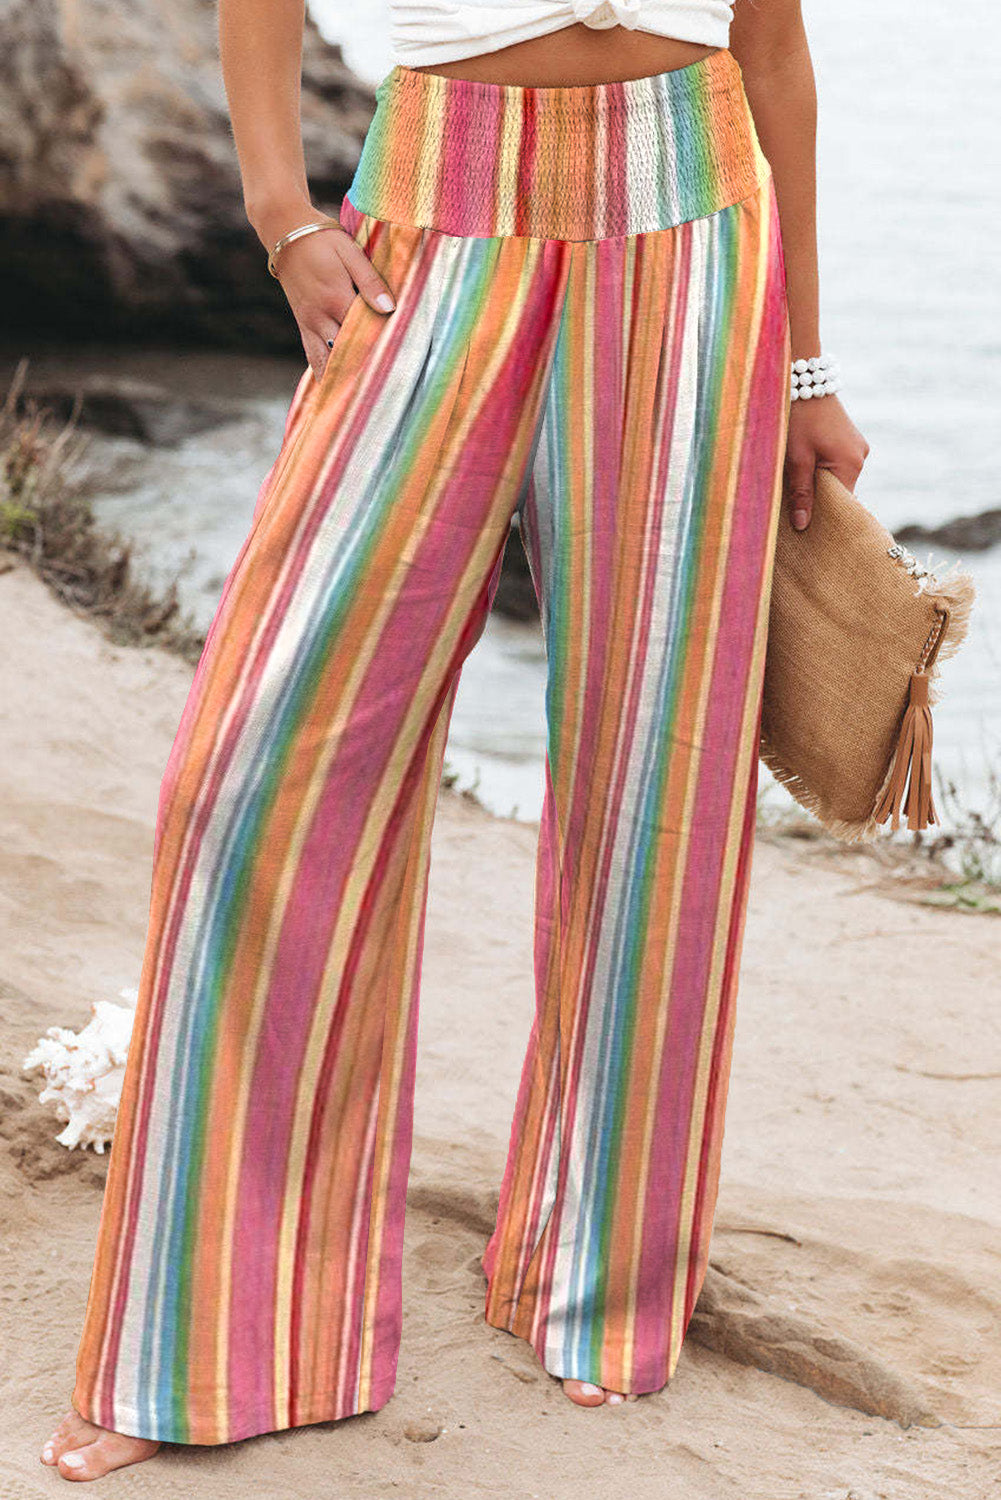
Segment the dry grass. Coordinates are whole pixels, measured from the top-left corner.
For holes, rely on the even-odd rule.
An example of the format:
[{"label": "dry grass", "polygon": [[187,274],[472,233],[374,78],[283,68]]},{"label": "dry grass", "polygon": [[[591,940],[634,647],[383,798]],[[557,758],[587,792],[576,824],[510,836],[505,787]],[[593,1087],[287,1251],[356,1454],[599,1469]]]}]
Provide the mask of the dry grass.
[{"label": "dry grass", "polygon": [[1001,915],[1001,779],[993,771],[989,776],[989,805],[984,811],[969,808],[955,784],[940,777],[935,799],[939,816],[947,820],[947,832],[935,824],[922,832],[884,830],[872,842],[847,844],[839,840],[798,805],[775,805],[773,785],[762,786],[757,801],[757,829],[764,838],[798,843],[815,858],[853,869],[858,875],[907,900],[973,913]]},{"label": "dry grass", "polygon": [[985,805],[981,808],[970,807],[963,791],[955,782],[938,773],[936,801],[949,831],[936,833],[929,841],[929,853],[954,867],[959,877],[957,891],[965,886],[974,894],[980,887],[995,892],[1001,889],[1001,763],[997,759],[987,766]]},{"label": "dry grass", "polygon": [[131,543],[116,533],[97,526],[90,499],[77,488],[73,471],[89,445],[89,438],[77,429],[79,402],[63,424],[23,392],[28,360],[20,360],[0,412],[0,548],[23,558],[67,606],[98,621],[117,644],[162,645],[194,663],[201,651],[205,635],[180,614],[176,580],[159,594],[133,576]]}]

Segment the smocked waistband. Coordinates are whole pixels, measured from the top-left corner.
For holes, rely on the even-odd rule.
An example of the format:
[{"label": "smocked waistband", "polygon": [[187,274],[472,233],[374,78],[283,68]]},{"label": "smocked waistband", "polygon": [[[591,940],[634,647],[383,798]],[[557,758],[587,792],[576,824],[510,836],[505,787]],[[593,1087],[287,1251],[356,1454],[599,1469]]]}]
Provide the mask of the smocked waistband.
[{"label": "smocked waistband", "polygon": [[735,57],[724,47],[682,68],[630,80],[583,85],[523,86],[461,79],[396,64],[376,88],[376,107],[347,197],[357,211],[387,220],[463,236],[533,236],[574,240],[596,239],[666,228],[716,212],[750,195],[768,174]]}]

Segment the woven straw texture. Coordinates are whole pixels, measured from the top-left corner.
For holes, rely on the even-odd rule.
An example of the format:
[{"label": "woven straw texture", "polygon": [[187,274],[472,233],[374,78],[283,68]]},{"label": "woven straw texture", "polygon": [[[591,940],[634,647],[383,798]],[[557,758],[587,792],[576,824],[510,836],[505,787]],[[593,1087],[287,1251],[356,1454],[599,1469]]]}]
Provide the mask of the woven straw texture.
[{"label": "woven straw texture", "polygon": [[935,702],[938,664],[956,651],[965,634],[974,596],[972,578],[955,563],[947,575],[917,577],[908,572],[908,559],[889,555],[895,538],[829,469],[817,469],[812,520],[804,532],[796,532],[784,515],[778,529],[773,573],[761,727],[761,757],[778,781],[834,834],[847,842],[869,841],[880,831],[872,812],[888,778],[897,737],[908,698],[909,681],[937,619],[936,601],[946,604],[951,616],[929,673],[929,701]]}]

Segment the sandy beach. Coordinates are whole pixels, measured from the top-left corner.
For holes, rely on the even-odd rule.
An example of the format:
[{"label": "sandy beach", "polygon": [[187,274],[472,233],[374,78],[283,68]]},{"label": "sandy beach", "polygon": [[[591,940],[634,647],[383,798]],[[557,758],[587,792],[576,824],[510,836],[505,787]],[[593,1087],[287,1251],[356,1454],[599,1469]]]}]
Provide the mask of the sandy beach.
[{"label": "sandy beach", "polygon": [[[343,1497],[347,1500],[612,1495],[637,1500],[989,1500],[1001,1484],[1001,1190],[997,1164],[1001,1044],[1001,918],[927,907],[864,854],[761,833],[755,855],[711,1268],[764,1298],[779,1342],[795,1342],[795,1329],[852,1341],[914,1389],[936,1425],[907,1425],[827,1400],[808,1386],[728,1357],[690,1334],[669,1387],[617,1408],[575,1409],[525,1344],[483,1322],[480,1254],[492,1223],[532,1004],[531,935],[535,826],[498,819],[447,789],[441,795],[433,845],[406,1254],[404,1334],[396,1394],[382,1412],[210,1449],[165,1447],[153,1461],[98,1482],[98,1492],[156,1497]],[[68,1406],[107,1158],[54,1142],[60,1126],[20,1064],[48,1025],[84,1026],[92,1004],[137,983],[145,933],[156,794],[193,669],[162,651],[112,646],[96,625],[65,610],[25,566],[0,564],[0,981],[2,1040],[3,1386],[0,1500],[60,1494],[65,1481],[38,1461],[39,1446]]]}]

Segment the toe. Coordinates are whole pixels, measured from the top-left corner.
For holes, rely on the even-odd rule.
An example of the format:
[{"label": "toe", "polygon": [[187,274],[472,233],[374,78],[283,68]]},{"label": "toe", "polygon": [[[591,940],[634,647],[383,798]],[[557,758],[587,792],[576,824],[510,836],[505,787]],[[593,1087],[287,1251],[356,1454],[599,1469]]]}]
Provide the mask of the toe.
[{"label": "toe", "polygon": [[98,1478],[119,1467],[138,1462],[152,1455],[160,1444],[152,1440],[139,1439],[109,1431],[102,1431],[95,1441],[63,1455],[60,1461],[60,1469],[68,1477],[75,1480],[88,1480]]},{"label": "toe", "polygon": [[97,1478],[116,1468],[148,1458],[160,1447],[160,1441],[133,1437],[97,1426],[71,1408],[42,1447],[40,1461],[51,1467],[56,1467],[63,1478],[74,1480],[87,1480]]},{"label": "toe", "polygon": [[92,1442],[99,1435],[100,1429],[72,1410],[59,1424],[45,1443],[40,1455],[43,1462],[54,1466],[63,1454]]},{"label": "toe", "polygon": [[597,1406],[604,1403],[605,1396],[602,1388],[594,1384],[577,1380],[567,1379],[564,1383],[564,1389],[569,1398],[579,1405],[586,1406]]},{"label": "toe", "polygon": [[88,1448],[94,1445],[88,1445],[83,1448],[69,1450],[60,1455],[58,1461],[59,1472],[66,1478],[73,1479],[87,1479],[95,1476],[90,1473],[87,1455]]}]

